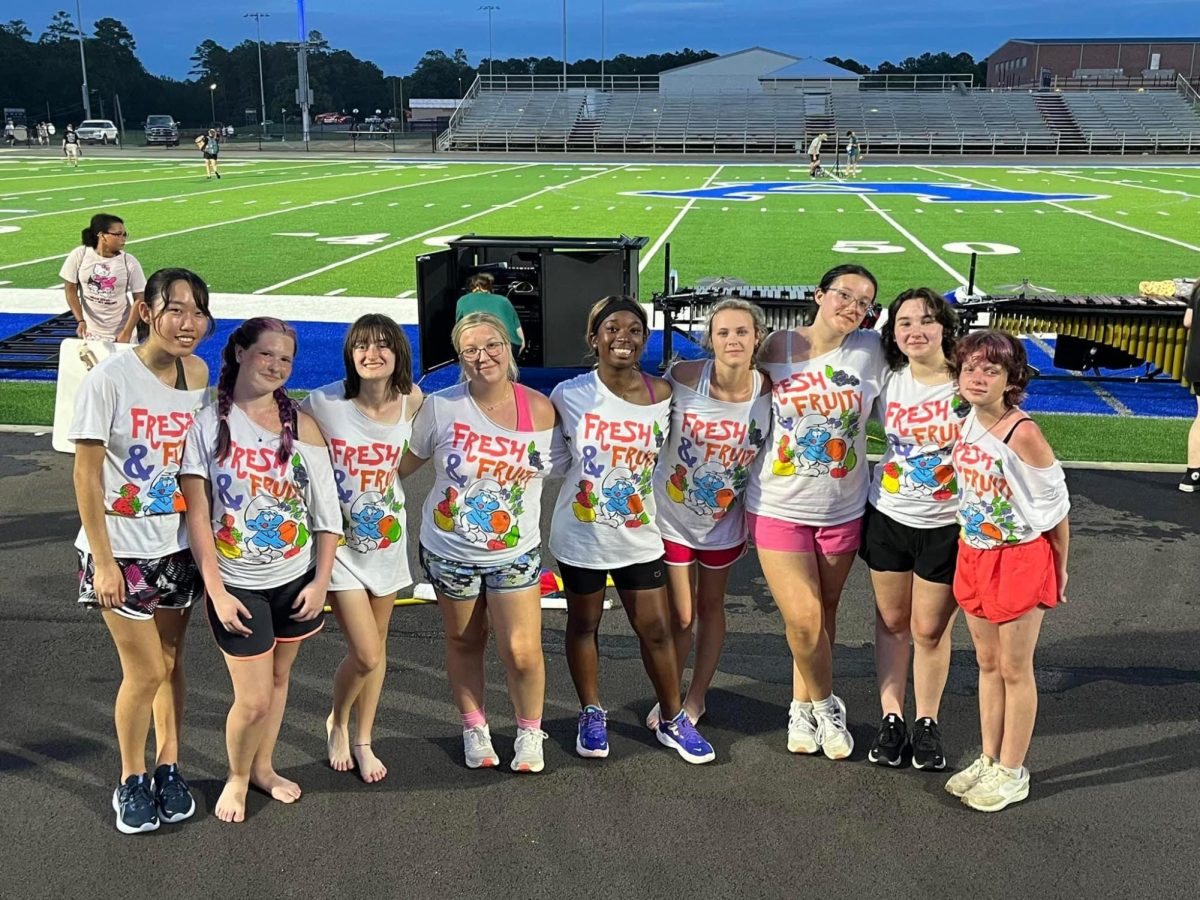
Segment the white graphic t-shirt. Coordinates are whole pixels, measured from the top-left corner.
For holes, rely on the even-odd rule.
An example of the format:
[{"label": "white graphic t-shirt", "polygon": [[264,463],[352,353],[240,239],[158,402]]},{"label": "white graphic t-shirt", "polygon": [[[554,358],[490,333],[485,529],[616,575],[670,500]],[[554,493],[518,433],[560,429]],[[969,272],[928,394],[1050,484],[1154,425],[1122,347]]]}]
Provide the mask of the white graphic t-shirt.
[{"label": "white graphic t-shirt", "polygon": [[[758,456],[747,491],[746,508],[750,513],[810,526],[831,526],[846,523],[864,514],[868,486],[865,428],[867,417],[880,390],[885,366],[878,333],[860,329],[847,335],[839,348],[805,361],[770,363],[760,365],[773,380],[772,401],[773,422],[769,446]],[[789,359],[795,331],[787,332]]]},{"label": "white graphic t-shirt", "polygon": [[882,460],[875,466],[867,500],[873,507],[896,521],[913,528],[925,529],[951,525],[955,521],[957,486],[951,456],[964,418],[970,410],[969,404],[959,398],[953,381],[934,385],[923,385],[913,377],[909,367],[888,373],[875,406],[875,417],[883,426],[886,444]]},{"label": "white graphic t-shirt", "polygon": [[68,255],[59,272],[59,277],[65,281],[79,285],[79,298],[84,311],[87,330],[85,337],[92,340],[114,341],[131,313],[131,302],[127,295],[144,291],[147,280],[140,264],[132,255],[123,252],[111,257],[103,257],[93,248],[79,245]]},{"label": "white graphic t-shirt", "polygon": [[[189,547],[182,513],[186,507],[177,483],[185,437],[204,398],[204,389],[180,390],[169,387],[150,371],[132,349],[105,358],[84,379],[78,393],[69,434],[70,439],[103,441],[106,451],[102,472],[107,529],[112,552],[116,558],[157,559]],[[75,544],[82,551],[91,553],[85,532],[81,528]]]},{"label": "white graphic t-shirt", "polygon": [[408,563],[405,496],[403,487],[396,475],[397,466],[408,446],[414,423],[406,417],[408,397],[402,401],[400,420],[393,424],[379,423],[362,412],[352,400],[345,399],[343,382],[339,381],[311,391],[300,407],[314,418],[326,436],[342,515],[342,531],[330,583],[331,591],[345,591],[365,588],[376,596],[388,596],[412,581]]},{"label": "white graphic t-shirt", "polygon": [[[551,470],[550,447],[554,429],[527,432],[507,429],[486,417],[463,383],[427,396],[414,421],[410,449],[417,457],[434,460],[435,482],[422,507],[420,544],[438,556],[466,564],[486,566],[509,564],[540,546],[541,485]],[[517,384],[515,390],[528,390]]]},{"label": "white graphic t-shirt", "polygon": [[214,403],[199,412],[187,436],[181,474],[202,476],[210,482],[212,527],[221,578],[225,584],[250,589],[267,589],[283,585],[305,574],[315,563],[314,533],[323,531],[341,535],[341,514],[327,448],[295,441],[290,459],[281,465],[277,458],[280,436],[259,430],[235,404],[229,409],[230,450],[224,461],[216,458],[218,411]]},{"label": "white graphic t-shirt", "polygon": [[670,397],[647,407],[631,403],[612,393],[593,371],[557,385],[550,397],[558,412],[565,446],[564,481],[552,517],[549,550],[558,561],[588,569],[614,569],[659,559],[665,554],[657,521],[653,483],[654,468],[670,428]]},{"label": "white graphic t-shirt", "polygon": [[996,549],[1007,545],[1031,542],[1057,525],[1069,513],[1070,505],[1064,470],[1058,461],[1045,468],[1034,467],[1025,462],[1000,438],[985,431],[972,409],[964,421],[953,455],[958,484],[957,513],[961,539],[971,547],[983,550]]},{"label": "white graphic t-shirt", "polygon": [[665,377],[674,385],[669,437],[658,459],[654,480],[655,493],[661,502],[657,507],[657,521],[665,539],[696,549],[719,550],[738,546],[745,540],[744,495],[754,459],[766,443],[766,434],[770,429],[771,394],[760,394],[761,374],[755,373],[752,400],[740,403],[717,400],[708,395],[712,360],[707,362],[695,389],[675,381],[673,368]]}]

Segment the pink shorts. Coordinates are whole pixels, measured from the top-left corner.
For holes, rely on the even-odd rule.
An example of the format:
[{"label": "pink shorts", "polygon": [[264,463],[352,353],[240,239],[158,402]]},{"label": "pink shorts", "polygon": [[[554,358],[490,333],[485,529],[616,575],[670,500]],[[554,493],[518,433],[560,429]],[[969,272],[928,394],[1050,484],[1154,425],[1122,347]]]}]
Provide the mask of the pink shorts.
[{"label": "pink shorts", "polygon": [[750,534],[757,548],[763,550],[810,553],[818,552],[827,556],[856,552],[860,546],[862,534],[862,516],[841,524],[830,526],[817,526],[805,525],[746,512],[746,519]]},{"label": "pink shorts", "polygon": [[734,547],[716,550],[699,550],[664,538],[665,555],[664,562],[672,566],[686,566],[695,562],[706,568],[713,569],[726,569],[743,556],[747,547],[745,541]]}]

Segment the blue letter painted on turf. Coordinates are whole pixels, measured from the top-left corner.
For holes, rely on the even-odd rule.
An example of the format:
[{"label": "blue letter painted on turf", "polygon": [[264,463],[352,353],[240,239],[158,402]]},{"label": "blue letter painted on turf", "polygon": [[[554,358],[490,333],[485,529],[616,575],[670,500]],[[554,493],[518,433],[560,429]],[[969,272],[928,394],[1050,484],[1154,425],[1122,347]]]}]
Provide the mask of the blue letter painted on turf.
[{"label": "blue letter painted on turf", "polygon": [[769,195],[807,196],[818,195],[911,196],[926,203],[1021,203],[1104,199],[1106,195],[1017,191],[962,184],[906,183],[845,183],[772,181],[768,182],[730,183],[710,187],[671,191],[649,191],[627,192],[635,196],[651,196],[703,200],[757,201]]}]

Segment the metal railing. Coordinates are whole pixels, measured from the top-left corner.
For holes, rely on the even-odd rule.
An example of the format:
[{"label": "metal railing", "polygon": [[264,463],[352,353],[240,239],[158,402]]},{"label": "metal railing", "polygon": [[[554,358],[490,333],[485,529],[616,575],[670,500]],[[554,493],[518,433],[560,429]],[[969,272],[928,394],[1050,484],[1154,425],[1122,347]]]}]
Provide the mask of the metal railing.
[{"label": "metal railing", "polygon": [[969,90],[974,87],[974,74],[866,74],[859,78],[859,89],[865,91],[891,91],[912,92],[929,91],[933,92],[954,90],[960,86]]},{"label": "metal railing", "polygon": [[657,93],[659,89],[659,77],[655,75],[567,75],[555,74],[551,75],[480,75],[477,80],[481,90],[487,92],[514,92],[592,90],[616,92]]},{"label": "metal railing", "polygon": [[1191,106],[1193,110],[1200,114],[1200,92],[1197,91],[1196,87],[1183,76],[1179,75],[1176,79],[1175,86],[1176,94]]}]

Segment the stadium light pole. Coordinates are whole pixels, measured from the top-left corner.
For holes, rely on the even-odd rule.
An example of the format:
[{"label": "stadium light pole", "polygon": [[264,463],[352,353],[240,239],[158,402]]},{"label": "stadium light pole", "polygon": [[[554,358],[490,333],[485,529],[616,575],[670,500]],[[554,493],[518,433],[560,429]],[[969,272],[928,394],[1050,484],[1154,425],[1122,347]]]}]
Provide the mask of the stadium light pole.
[{"label": "stadium light pole", "polygon": [[267,13],[254,12],[244,14],[244,18],[254,18],[256,22],[256,28],[260,90],[260,108],[261,112],[260,123],[260,133],[265,134],[266,124],[265,95],[262,60],[261,27],[261,19],[269,17]]},{"label": "stadium light pole", "polygon": [[604,91],[605,57],[606,59],[606,27],[605,0],[601,0],[601,49],[600,72],[600,90]]},{"label": "stadium light pole", "polygon": [[80,0],[76,0],[77,14],[77,34],[79,45],[82,76],[82,92],[85,117],[91,119],[90,92],[89,92],[84,49],[84,40],[82,28],[82,21]]},{"label": "stadium light pole", "polygon": [[215,113],[215,92],[217,88],[217,84],[212,82],[209,86],[210,92],[210,108],[211,114],[210,127],[216,124]]},{"label": "stadium light pole", "polygon": [[488,4],[478,7],[482,11],[487,11],[488,17],[489,61],[489,66],[488,73],[490,79],[493,75],[493,40],[492,17],[494,11],[500,11],[500,6],[492,4]]},{"label": "stadium light pole", "polygon": [[566,91],[567,73],[567,55],[568,51],[567,36],[567,0],[563,0],[562,7],[563,43],[563,90]]}]

